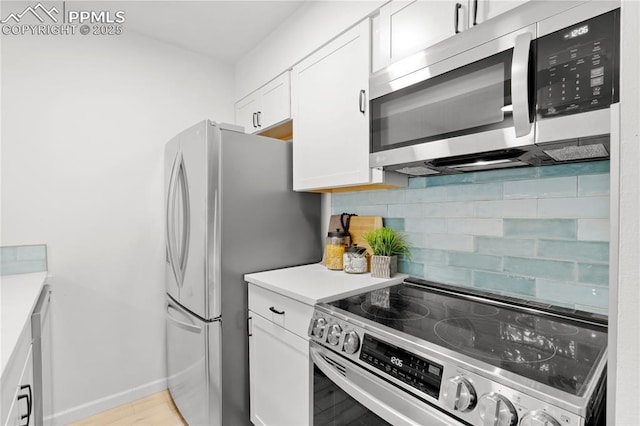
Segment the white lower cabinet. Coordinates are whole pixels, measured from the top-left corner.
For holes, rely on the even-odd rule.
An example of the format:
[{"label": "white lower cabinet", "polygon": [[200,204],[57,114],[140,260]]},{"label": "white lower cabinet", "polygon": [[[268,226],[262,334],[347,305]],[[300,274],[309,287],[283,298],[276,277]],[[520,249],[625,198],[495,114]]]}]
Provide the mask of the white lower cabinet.
[{"label": "white lower cabinet", "polygon": [[249,333],[250,403],[251,422],[255,425],[299,426],[311,424],[311,409],[309,343],[305,333],[313,310],[310,306],[262,288],[249,284],[249,317],[250,324]]},{"label": "white lower cabinet", "polygon": [[29,426],[34,424],[34,395],[33,366],[32,348],[29,344],[27,357],[22,367],[21,373],[18,381],[13,383],[13,389],[14,389],[7,416],[4,423],[5,426]]}]

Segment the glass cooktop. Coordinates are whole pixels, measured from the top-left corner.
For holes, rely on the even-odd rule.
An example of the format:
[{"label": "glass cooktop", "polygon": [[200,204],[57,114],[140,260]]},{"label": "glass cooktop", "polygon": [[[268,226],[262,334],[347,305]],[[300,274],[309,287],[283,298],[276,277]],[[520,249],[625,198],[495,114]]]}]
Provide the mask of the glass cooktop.
[{"label": "glass cooktop", "polygon": [[589,321],[570,315],[557,316],[551,313],[527,308],[514,303],[518,299],[504,298],[498,302],[478,296],[485,293],[464,294],[454,287],[437,285],[417,280],[417,283],[405,283],[336,301],[328,304],[348,313],[449,349],[500,368],[575,395],[582,395],[598,363],[605,353],[607,342],[607,329],[604,317],[582,313]]}]

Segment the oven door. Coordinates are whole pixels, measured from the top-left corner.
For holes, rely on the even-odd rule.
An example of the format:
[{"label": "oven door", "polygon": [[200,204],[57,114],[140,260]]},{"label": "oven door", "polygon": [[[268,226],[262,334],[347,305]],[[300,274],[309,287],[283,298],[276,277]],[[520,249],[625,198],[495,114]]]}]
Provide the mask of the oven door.
[{"label": "oven door", "polygon": [[313,365],[313,426],[329,425],[336,426],[353,424],[372,425],[426,425],[435,426],[442,425],[453,426],[462,424],[446,414],[415,398],[372,373],[358,366],[316,343],[310,342],[310,354]]},{"label": "oven door", "polygon": [[535,117],[534,53],[532,47],[536,32],[535,26],[529,26],[435,63],[431,62],[428,50],[392,65],[370,78],[372,96],[370,114],[371,125],[370,158],[371,167],[402,165],[428,160],[506,149],[534,144],[533,124]]}]

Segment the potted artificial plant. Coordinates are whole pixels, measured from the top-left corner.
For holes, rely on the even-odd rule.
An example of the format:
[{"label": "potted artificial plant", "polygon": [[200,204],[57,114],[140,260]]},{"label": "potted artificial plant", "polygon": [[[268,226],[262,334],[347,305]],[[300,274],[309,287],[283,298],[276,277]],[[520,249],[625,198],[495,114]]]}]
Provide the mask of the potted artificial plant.
[{"label": "potted artificial plant", "polygon": [[371,259],[371,276],[379,278],[391,278],[397,271],[397,259],[398,255],[405,255],[410,256],[409,245],[404,234],[392,228],[383,227],[367,232],[363,236],[373,251]]}]

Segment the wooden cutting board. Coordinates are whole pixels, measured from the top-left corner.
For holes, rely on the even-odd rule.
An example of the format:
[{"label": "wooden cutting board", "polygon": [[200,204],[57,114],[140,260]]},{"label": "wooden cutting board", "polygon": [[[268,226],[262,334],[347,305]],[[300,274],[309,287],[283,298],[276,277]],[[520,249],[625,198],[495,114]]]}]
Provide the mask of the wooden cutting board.
[{"label": "wooden cutting board", "polygon": [[[352,216],[350,221],[349,232],[351,236],[351,240],[352,244],[356,244],[361,247],[365,247],[370,255],[373,255],[371,248],[366,242],[363,237],[365,233],[383,226],[383,220],[381,216]],[[328,231],[334,231],[337,229],[343,230],[340,221],[340,215],[332,215],[330,219],[329,227]]]}]

